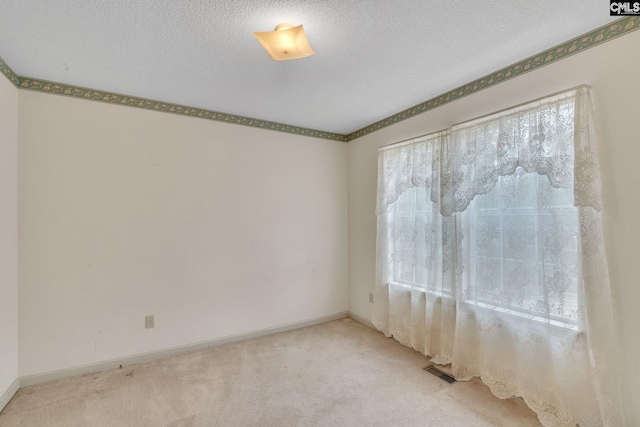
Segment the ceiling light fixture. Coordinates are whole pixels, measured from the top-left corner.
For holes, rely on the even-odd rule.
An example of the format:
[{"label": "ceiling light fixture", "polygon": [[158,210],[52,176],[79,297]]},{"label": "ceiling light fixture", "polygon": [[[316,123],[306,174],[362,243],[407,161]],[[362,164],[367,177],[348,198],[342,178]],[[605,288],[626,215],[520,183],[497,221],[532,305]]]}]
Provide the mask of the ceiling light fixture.
[{"label": "ceiling light fixture", "polygon": [[277,61],[303,58],[309,56],[314,55],[314,51],[308,41],[302,25],[296,26],[289,24],[278,24],[274,31],[266,32],[255,32],[253,33],[262,45],[272,59]]}]

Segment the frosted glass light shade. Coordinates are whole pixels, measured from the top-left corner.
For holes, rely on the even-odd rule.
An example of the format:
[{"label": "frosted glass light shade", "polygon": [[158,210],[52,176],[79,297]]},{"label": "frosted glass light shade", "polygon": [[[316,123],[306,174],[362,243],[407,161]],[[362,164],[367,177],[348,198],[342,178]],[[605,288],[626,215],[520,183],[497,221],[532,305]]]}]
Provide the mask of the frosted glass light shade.
[{"label": "frosted glass light shade", "polygon": [[308,41],[302,25],[295,26],[288,24],[279,24],[274,31],[266,32],[255,32],[253,33],[262,45],[272,59],[277,61],[303,58],[309,56],[314,55],[314,51]]}]

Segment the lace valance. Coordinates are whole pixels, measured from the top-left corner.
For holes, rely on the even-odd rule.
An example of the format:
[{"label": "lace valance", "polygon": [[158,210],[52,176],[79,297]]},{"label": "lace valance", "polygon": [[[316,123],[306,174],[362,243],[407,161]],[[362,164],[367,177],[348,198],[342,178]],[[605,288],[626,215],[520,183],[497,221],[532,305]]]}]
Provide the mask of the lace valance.
[{"label": "lace valance", "polygon": [[439,199],[441,150],[448,132],[439,132],[388,147],[383,147],[380,151],[378,161],[378,176],[377,215],[386,212],[388,206],[395,202],[403,192],[410,188],[424,188],[433,200]]},{"label": "lace valance", "polygon": [[499,176],[512,175],[519,166],[526,172],[533,172],[546,176],[554,188],[574,188],[574,206],[592,207],[600,212],[602,208],[600,175],[588,86],[582,86],[564,93],[455,126],[450,129],[400,144],[381,148],[379,156],[379,169],[387,172],[379,174],[377,208],[377,214],[382,214],[409,187],[424,187],[434,202],[438,203],[442,214],[448,216],[465,210],[475,196],[489,193],[495,187]]}]

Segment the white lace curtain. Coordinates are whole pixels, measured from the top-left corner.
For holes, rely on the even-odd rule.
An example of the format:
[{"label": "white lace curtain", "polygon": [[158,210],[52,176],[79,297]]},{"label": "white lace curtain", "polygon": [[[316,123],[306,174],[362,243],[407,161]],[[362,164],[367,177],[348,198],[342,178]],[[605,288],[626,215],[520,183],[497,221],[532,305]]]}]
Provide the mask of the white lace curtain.
[{"label": "white lace curtain", "polygon": [[480,376],[497,397],[521,396],[546,426],[622,426],[616,352],[607,268],[602,236],[600,178],[589,91],[585,86],[558,95],[460,125],[448,130],[380,149],[379,159],[377,210],[378,219],[377,276],[373,323],[388,336],[431,357],[433,363],[450,364],[458,381]]}]

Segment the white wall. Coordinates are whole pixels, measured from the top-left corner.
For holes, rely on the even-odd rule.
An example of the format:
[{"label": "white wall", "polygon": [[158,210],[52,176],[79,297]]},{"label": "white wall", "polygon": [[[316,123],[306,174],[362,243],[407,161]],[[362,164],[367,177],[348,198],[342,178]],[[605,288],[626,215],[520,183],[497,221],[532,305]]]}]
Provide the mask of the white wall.
[{"label": "white wall", "polygon": [[591,84],[600,136],[601,166],[603,174],[603,193],[605,200],[604,228],[615,313],[625,359],[623,389],[628,425],[640,425],[640,374],[637,358],[640,353],[640,263],[638,258],[640,237],[640,133],[638,129],[640,113],[640,30],[556,63],[353,141],[349,143],[349,253],[350,311],[371,320],[372,305],[368,301],[368,294],[373,291],[375,275],[375,260],[376,218],[374,213],[376,192],[377,150],[380,146],[443,129],[460,122],[584,83]]},{"label": "white wall", "polygon": [[[347,236],[347,144],[39,93],[20,91],[19,246],[19,288],[20,376],[26,376],[300,322],[348,310]],[[144,315],[155,314],[156,328],[144,329]]]},{"label": "white wall", "polygon": [[0,76],[0,398],[7,391],[18,376],[18,318],[17,245],[17,181],[18,151],[18,90],[4,76]]}]

